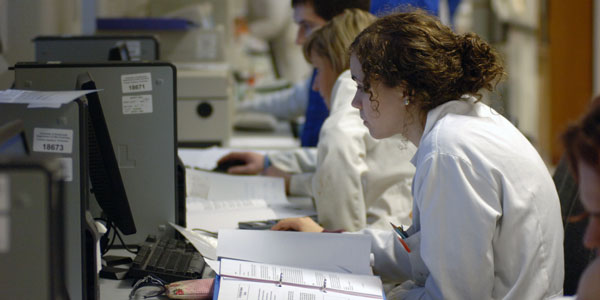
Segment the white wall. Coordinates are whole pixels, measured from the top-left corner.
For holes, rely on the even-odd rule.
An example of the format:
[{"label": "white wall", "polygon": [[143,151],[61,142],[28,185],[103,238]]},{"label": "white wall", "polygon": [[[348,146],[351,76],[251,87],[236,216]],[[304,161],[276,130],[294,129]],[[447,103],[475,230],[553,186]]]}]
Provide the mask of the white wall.
[{"label": "white wall", "polygon": [[82,8],[81,4],[84,0],[0,0],[0,37],[3,46],[0,55],[0,89],[5,89],[10,87],[13,81],[13,73],[7,69],[17,62],[34,60],[34,46],[31,39],[41,35],[80,34],[82,29],[81,12]]}]

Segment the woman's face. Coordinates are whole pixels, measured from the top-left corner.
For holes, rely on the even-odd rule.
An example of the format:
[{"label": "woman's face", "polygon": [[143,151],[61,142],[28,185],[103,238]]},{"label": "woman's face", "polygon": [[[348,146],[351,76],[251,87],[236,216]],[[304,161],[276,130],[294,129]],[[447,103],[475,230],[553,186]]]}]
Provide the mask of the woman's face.
[{"label": "woman's face", "polygon": [[364,74],[362,70],[362,65],[356,56],[352,55],[350,59],[350,66],[352,77],[357,85],[357,91],[351,105],[360,110],[360,114],[372,137],[379,139],[389,137],[399,133],[405,134],[405,119],[408,114],[404,100],[403,91],[398,88],[391,88],[380,83],[372,82],[371,86],[374,96],[375,102],[371,101],[369,91],[364,91]]},{"label": "woman's face", "polygon": [[311,89],[317,92],[325,99],[326,105],[330,110],[331,106],[331,93],[337,77],[329,60],[319,55],[313,51],[311,51],[311,61],[317,72]]},{"label": "woman's face", "polygon": [[598,174],[597,170],[584,162],[580,162],[578,163],[580,198],[584,208],[590,215],[588,226],[587,226],[583,241],[585,246],[590,249],[595,249],[597,255],[600,254],[600,174]]}]

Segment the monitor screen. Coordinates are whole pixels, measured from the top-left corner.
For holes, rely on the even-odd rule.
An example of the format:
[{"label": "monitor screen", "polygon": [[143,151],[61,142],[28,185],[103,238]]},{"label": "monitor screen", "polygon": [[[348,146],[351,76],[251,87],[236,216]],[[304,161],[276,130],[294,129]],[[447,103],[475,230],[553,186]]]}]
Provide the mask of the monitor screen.
[{"label": "monitor screen", "polygon": [[0,127],[0,155],[13,155],[17,156],[22,155],[29,155],[29,150],[24,131],[23,126],[23,122],[19,120],[15,120],[1,126]]},{"label": "monitor screen", "polygon": [[[124,234],[128,235],[136,233],[136,229],[128,200],[107,126],[102,109],[99,97],[97,91],[86,95],[88,111],[88,142],[89,170],[91,185],[91,191],[103,212],[109,226],[113,224]],[[89,74],[83,74],[78,76],[77,81],[77,88],[84,90],[96,90],[96,85]]]}]

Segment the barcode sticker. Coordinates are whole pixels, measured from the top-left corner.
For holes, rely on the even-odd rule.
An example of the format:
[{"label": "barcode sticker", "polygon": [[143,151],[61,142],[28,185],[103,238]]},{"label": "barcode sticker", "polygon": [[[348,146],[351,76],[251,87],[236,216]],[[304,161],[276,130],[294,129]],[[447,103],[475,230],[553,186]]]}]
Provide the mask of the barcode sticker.
[{"label": "barcode sticker", "polygon": [[42,128],[34,128],[33,145],[33,151],[38,152],[66,153],[68,154],[72,153],[73,137],[73,130],[64,129]]},{"label": "barcode sticker", "polygon": [[57,159],[60,161],[63,180],[67,182],[72,182],[73,180],[73,159],[70,157],[64,157]]},{"label": "barcode sticker", "polygon": [[10,208],[10,183],[8,175],[4,174],[0,174],[0,213],[4,213],[8,211]]},{"label": "barcode sticker", "polygon": [[126,41],[126,43],[125,43],[128,50],[129,55],[132,60],[139,60],[139,59],[141,55],[141,42],[139,41]]},{"label": "barcode sticker", "polygon": [[152,95],[132,95],[128,96],[122,96],[122,111],[124,115],[133,114],[140,114],[151,113],[153,112]]},{"label": "barcode sticker", "polygon": [[121,76],[122,89],[122,93],[130,93],[141,92],[152,91],[152,82],[151,73],[147,73],[127,74]]},{"label": "barcode sticker", "polygon": [[9,252],[10,248],[10,216],[6,214],[0,214],[0,253],[5,253]]}]

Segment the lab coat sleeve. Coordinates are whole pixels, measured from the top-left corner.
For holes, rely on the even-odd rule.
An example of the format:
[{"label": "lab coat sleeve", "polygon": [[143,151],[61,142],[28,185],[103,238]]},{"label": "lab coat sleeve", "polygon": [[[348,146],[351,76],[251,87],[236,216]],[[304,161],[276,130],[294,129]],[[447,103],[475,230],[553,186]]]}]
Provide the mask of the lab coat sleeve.
[{"label": "lab coat sleeve", "polygon": [[317,159],[317,148],[313,147],[305,147],[286,151],[271,152],[267,155],[270,161],[271,165],[289,173],[310,173],[316,171]]},{"label": "lab coat sleeve", "polygon": [[[365,173],[369,171],[366,161],[366,148],[362,134],[352,134],[352,129],[342,123],[338,126],[328,127],[328,131],[322,129],[318,147],[318,167],[313,178],[313,191],[319,223],[327,229],[332,230],[343,229],[347,231],[356,231],[366,227],[366,206],[362,178]],[[352,121],[348,125],[352,126]]]},{"label": "lab coat sleeve", "polygon": [[499,196],[496,188],[479,174],[470,163],[452,155],[435,153],[423,159],[419,164],[415,178],[414,193],[419,209],[421,224],[421,240],[420,245],[421,257],[429,272],[424,285],[407,291],[401,298],[406,299],[487,299],[492,293],[494,282],[494,267],[493,236],[501,216]]},{"label": "lab coat sleeve", "polygon": [[314,176],[314,172],[310,172],[308,173],[294,174],[291,176],[290,183],[289,191],[290,195],[295,196],[304,196],[313,197],[312,180]]},{"label": "lab coat sleeve", "polygon": [[269,113],[280,119],[287,120],[292,120],[304,115],[306,111],[309,96],[310,82],[310,77],[307,80],[301,81],[292,87],[285,90],[258,96],[253,99],[249,99],[237,104],[237,111],[242,112],[248,111],[255,112],[264,112]]},{"label": "lab coat sleeve", "polygon": [[410,279],[411,269],[408,254],[398,240],[395,234],[391,230],[386,230],[367,228],[356,233],[368,235],[371,239],[371,251],[374,256],[374,260],[373,269],[375,274],[381,277],[384,282],[389,282],[400,283],[406,280]]},{"label": "lab coat sleeve", "polygon": [[284,29],[288,22],[291,22],[291,7],[289,1],[275,0],[262,0],[264,1],[259,1],[261,5],[261,9],[265,10],[263,18],[252,20],[249,24],[249,30],[252,35],[266,41],[273,39]]}]

